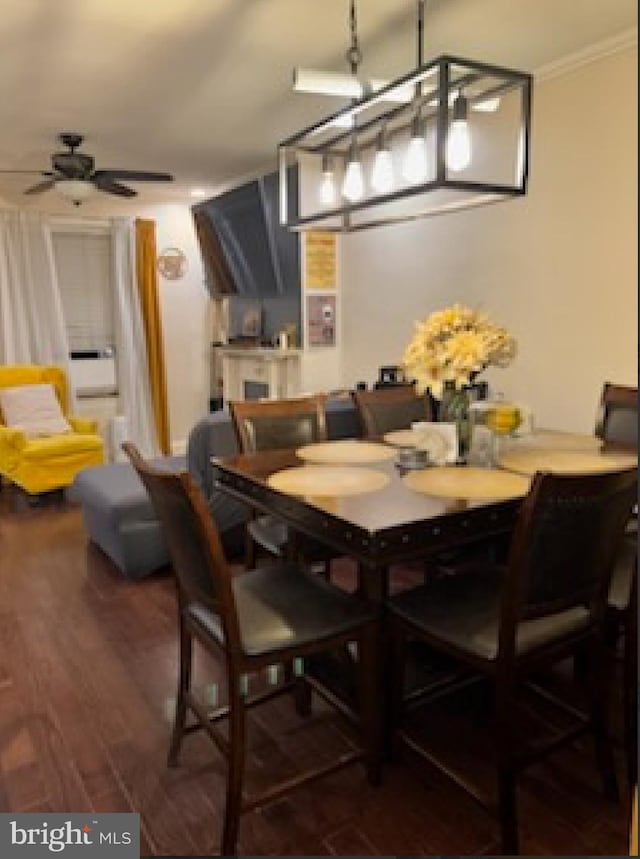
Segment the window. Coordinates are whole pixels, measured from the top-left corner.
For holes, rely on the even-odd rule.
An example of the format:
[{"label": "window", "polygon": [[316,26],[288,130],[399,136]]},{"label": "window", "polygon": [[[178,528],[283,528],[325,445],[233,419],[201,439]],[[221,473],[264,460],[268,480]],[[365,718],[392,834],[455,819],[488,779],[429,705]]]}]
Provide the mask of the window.
[{"label": "window", "polygon": [[53,231],[53,248],[67,334],[71,353],[93,353],[105,354],[105,350],[112,350],[115,344],[112,288],[112,271],[110,237],[108,230],[76,231],[62,229]]}]

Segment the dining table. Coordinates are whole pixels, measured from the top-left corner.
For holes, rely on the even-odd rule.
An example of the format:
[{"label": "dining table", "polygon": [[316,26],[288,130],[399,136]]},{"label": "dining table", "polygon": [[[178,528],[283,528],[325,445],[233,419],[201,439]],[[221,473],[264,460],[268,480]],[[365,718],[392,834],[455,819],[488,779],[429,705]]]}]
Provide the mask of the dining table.
[{"label": "dining table", "polygon": [[[334,550],[336,554],[351,557],[359,564],[361,592],[375,602],[383,602],[389,593],[389,568],[398,562],[421,559],[429,554],[509,532],[513,525],[522,496],[491,500],[433,496],[410,488],[403,479],[414,472],[399,470],[393,457],[371,463],[348,466],[309,463],[301,458],[295,448],[251,454],[241,454],[214,460],[215,481],[218,488],[253,508],[284,521],[292,530],[322,543]],[[283,486],[278,488],[277,476],[295,469],[310,472],[305,494],[295,494]],[[339,484],[341,478],[349,479],[354,473],[348,469],[356,470],[369,479],[373,472],[380,479],[344,491]],[[333,486],[314,486],[314,477],[318,482],[329,468]]]},{"label": "dining table", "polygon": [[[344,440],[212,459],[215,483],[219,489],[255,509],[284,521],[292,530],[320,542],[359,563],[361,592],[375,602],[383,602],[389,594],[389,568],[396,563],[423,559],[429,555],[509,533],[535,470],[545,470],[545,460],[551,464],[549,470],[562,470],[563,458],[569,462],[564,470],[603,470],[630,467],[637,459],[625,453],[605,451],[596,437],[543,430],[536,436],[508,446],[505,456],[505,468],[482,469],[463,465],[431,467],[416,470],[400,467],[400,448],[378,441]],[[532,467],[527,474],[527,456],[531,457]],[[514,468],[509,467],[509,458],[515,460]]]},{"label": "dining table", "polygon": [[505,467],[479,468],[467,465],[432,466],[414,469],[402,466],[401,448],[381,439],[372,441],[346,440],[212,459],[216,487],[257,511],[278,518],[288,525],[293,535],[304,535],[329,547],[338,556],[348,556],[357,562],[360,594],[380,606],[380,674],[385,675],[385,607],[394,565],[423,559],[447,551],[510,534],[536,469],[544,469],[545,455],[557,470],[568,472],[577,467],[588,470],[616,470],[634,465],[636,458],[625,453],[603,451],[600,439],[566,433],[540,432],[537,439],[530,437],[505,447]]}]

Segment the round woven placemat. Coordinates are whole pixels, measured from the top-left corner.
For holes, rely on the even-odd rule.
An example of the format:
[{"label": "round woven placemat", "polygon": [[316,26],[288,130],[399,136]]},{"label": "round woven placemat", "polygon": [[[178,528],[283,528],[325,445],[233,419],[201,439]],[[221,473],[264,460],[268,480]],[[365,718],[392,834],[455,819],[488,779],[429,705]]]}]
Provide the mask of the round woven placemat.
[{"label": "round woven placemat", "polygon": [[402,429],[386,433],[383,437],[385,442],[396,447],[414,447],[417,445],[418,435],[413,429]]},{"label": "round woven placemat", "polygon": [[530,448],[526,450],[515,450],[504,453],[499,458],[499,463],[502,468],[524,475],[532,475],[538,471],[544,471],[560,474],[586,474],[622,470],[636,466],[637,456],[621,454],[601,454],[584,451],[544,448]]},{"label": "round woven placemat", "polygon": [[498,500],[524,496],[529,491],[529,479],[506,471],[468,467],[450,467],[446,466],[411,472],[402,478],[404,482],[410,489],[425,494],[440,497],[473,500],[481,499]]},{"label": "round woven placemat", "polygon": [[324,442],[303,446],[296,451],[296,455],[302,459],[309,462],[337,465],[353,465],[380,462],[393,459],[396,455],[396,451],[392,448],[381,443],[357,440],[346,439],[329,442]]},{"label": "round woven placemat", "polygon": [[[540,429],[535,431],[530,435],[517,438],[510,449],[515,450],[537,448],[551,448],[555,450],[567,450],[597,453],[602,445],[602,440],[594,436],[574,433]],[[505,445],[508,450],[509,439]]]},{"label": "round woven placemat", "polygon": [[310,465],[285,469],[270,476],[267,481],[269,486],[279,491],[297,496],[336,497],[362,494],[381,490],[389,481],[389,477],[383,473],[372,469],[344,466]]}]

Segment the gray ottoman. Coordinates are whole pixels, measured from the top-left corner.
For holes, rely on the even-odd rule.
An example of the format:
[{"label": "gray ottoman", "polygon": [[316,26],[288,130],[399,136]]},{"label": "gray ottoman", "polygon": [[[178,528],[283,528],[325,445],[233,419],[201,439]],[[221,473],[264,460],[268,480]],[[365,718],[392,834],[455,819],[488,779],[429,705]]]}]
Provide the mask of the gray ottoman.
[{"label": "gray ottoman", "polygon": [[[128,462],[85,469],[78,474],[71,489],[70,498],[81,502],[84,524],[92,541],[102,549],[125,575],[131,578],[140,578],[167,565],[169,561],[168,549],[148,495],[137,474]],[[186,470],[186,456],[176,456],[154,460],[153,464],[157,467],[178,471]]]},{"label": "gray ottoman", "polygon": [[[167,565],[169,561],[168,549],[148,495],[132,466],[128,462],[85,469],[79,473],[68,493],[70,500],[81,502],[84,523],[90,537],[111,559],[125,576],[135,579],[141,578]],[[217,489],[211,458],[237,454],[237,444],[229,412],[225,410],[210,415],[198,422],[189,435],[187,457],[169,457],[153,460],[155,467],[178,471],[188,470],[204,494],[211,515],[220,533],[225,552],[232,560],[244,552],[244,525],[250,513],[244,505]],[[327,425],[329,438],[337,439],[359,435],[360,429],[357,414],[351,400],[330,400],[327,404]]]}]

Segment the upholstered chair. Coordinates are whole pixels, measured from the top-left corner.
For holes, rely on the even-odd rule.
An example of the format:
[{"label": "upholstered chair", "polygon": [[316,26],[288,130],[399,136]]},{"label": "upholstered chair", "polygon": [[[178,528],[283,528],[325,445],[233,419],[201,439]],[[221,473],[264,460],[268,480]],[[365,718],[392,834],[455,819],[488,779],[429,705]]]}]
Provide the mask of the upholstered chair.
[{"label": "upholstered chair", "polygon": [[66,487],[72,483],[77,473],[84,468],[102,464],[104,460],[103,442],[97,431],[96,421],[69,415],[67,378],[63,370],[54,366],[2,365],[0,369],[0,389],[11,388],[33,385],[51,385],[55,391],[62,413],[68,424],[68,431],[50,435],[31,436],[20,428],[7,426],[0,410],[0,474],[10,482],[19,486],[28,493],[34,495]]}]

